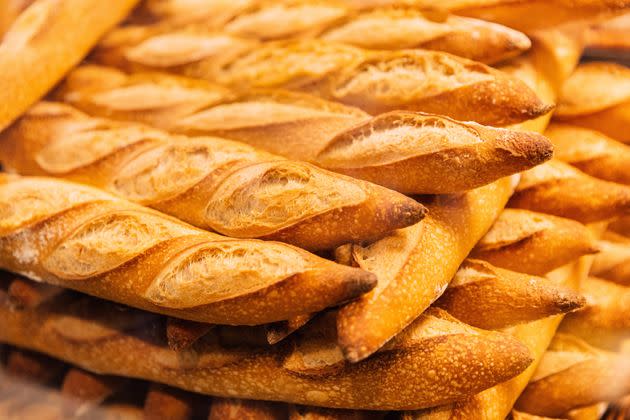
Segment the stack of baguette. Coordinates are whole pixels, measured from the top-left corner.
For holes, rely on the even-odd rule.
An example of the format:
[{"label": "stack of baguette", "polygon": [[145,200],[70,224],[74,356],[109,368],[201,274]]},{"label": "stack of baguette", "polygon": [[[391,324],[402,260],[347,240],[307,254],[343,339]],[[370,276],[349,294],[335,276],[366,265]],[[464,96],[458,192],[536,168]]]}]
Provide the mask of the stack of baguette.
[{"label": "stack of baguette", "polygon": [[630,1],[448,0],[438,10],[425,0],[204,0],[114,0],[106,4],[93,0],[10,0],[0,24],[0,303],[0,418],[205,419],[597,419],[613,400],[607,415],[622,411],[630,391],[630,171],[630,69],[611,62],[579,63],[587,25],[630,10]]}]

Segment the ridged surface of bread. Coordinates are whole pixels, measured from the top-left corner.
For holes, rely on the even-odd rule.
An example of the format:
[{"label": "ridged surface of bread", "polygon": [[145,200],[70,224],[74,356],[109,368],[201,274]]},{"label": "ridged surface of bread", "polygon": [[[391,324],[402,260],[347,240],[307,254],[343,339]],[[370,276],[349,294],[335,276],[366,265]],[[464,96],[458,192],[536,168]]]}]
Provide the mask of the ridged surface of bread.
[{"label": "ridged surface of bread", "polygon": [[[4,175],[0,180],[0,208],[3,215],[0,225],[0,263],[2,267],[41,280],[145,309],[203,322],[237,324],[253,324],[277,321],[323,309],[328,306],[348,300],[374,287],[376,279],[367,273],[332,263],[289,245],[252,240],[235,240],[200,230],[177,220],[88,187],[53,179]],[[298,295],[300,304],[293,302]]]},{"label": "ridged surface of bread", "polygon": [[[73,298],[66,296],[64,305],[42,307],[38,310],[12,310],[5,304],[0,305],[0,316],[5,327],[0,332],[0,340],[43,351],[97,372],[144,378],[211,395],[288,401],[298,403],[344,408],[393,409],[431,405],[458,399],[511,377],[523,370],[531,361],[527,349],[517,341],[503,334],[475,329],[459,322],[440,311],[433,311],[423,315],[385,348],[371,358],[359,364],[346,363],[334,340],[334,317],[329,324],[326,317],[293,338],[273,349],[244,341],[243,333],[238,330],[214,329],[185,358],[168,348],[150,326],[156,317],[133,310],[118,310],[115,319],[111,317],[112,304],[85,297]],[[27,325],[31,326],[28,334],[23,334]]]},{"label": "ridged surface of bread", "polygon": [[584,225],[572,220],[526,210],[512,209],[504,209],[486,235],[480,239],[471,253],[471,257],[487,261],[498,267],[519,272],[541,276],[584,255],[592,254],[598,251],[598,247],[594,237]]},{"label": "ridged surface of bread", "polygon": [[585,299],[580,295],[571,289],[555,285],[550,280],[498,268],[480,260],[467,259],[463,263],[443,295],[436,301],[435,305],[444,309],[456,318],[476,327],[488,329],[500,329],[523,323],[530,322],[550,316],[574,311],[585,305]]},{"label": "ridged surface of bread", "polygon": [[288,242],[310,250],[332,248],[348,242],[376,240],[395,229],[408,226],[420,220],[424,214],[422,206],[413,200],[378,186],[323,170],[306,163],[286,160],[242,144],[214,137],[185,137],[130,123],[91,118],[67,105],[57,103],[41,102],[0,137],[0,145],[5,150],[3,162],[7,170],[27,175],[55,176],[90,184],[132,201],[160,210],[201,228],[213,230],[232,237],[272,239]]}]

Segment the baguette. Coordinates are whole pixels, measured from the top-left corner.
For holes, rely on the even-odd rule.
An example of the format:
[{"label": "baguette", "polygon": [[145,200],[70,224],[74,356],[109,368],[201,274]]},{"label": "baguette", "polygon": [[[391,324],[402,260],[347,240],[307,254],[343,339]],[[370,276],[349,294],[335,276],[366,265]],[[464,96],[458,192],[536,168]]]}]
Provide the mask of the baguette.
[{"label": "baguette", "polygon": [[[262,1],[219,25],[214,19],[199,21],[199,15],[208,15],[217,6],[211,2],[200,5],[195,11],[197,23],[208,29],[218,29],[235,36],[265,40],[317,38],[332,42],[347,44],[369,49],[392,50],[416,48],[448,52],[459,56],[486,63],[493,63],[515,56],[529,48],[531,44],[527,36],[517,31],[495,24],[480,20],[433,12],[410,7],[381,8],[363,12],[358,12],[339,3],[328,1],[301,1],[280,3],[268,1]],[[158,27],[178,27],[184,19],[175,22],[167,17],[156,22]]]},{"label": "baguette", "polygon": [[152,326],[160,317],[131,309],[115,310],[113,304],[82,295],[65,295],[47,305],[34,309],[13,310],[6,304],[0,305],[0,341],[42,351],[96,372],[153,380],[181,388],[218,396],[288,401],[294,403],[342,408],[387,410],[392,409],[418,408],[457,400],[512,377],[527,367],[531,361],[528,350],[519,342],[504,334],[475,329],[460,322],[438,310],[432,310],[421,316],[382,350],[369,359],[357,364],[347,363],[335,343],[334,330],[334,314],[329,314],[273,348],[243,341],[243,327],[217,327],[184,356],[168,348],[162,337]]},{"label": "baguette", "polygon": [[591,405],[603,401],[609,401],[624,396],[630,389],[630,363],[621,355],[596,349],[576,338],[563,334],[558,334],[545,354],[532,380],[516,403],[516,408],[534,414],[550,416],[558,416],[572,409]]},{"label": "baguette", "polygon": [[552,160],[527,171],[522,174],[521,180],[508,206],[536,211],[573,219],[585,223],[591,223],[626,215],[630,214],[630,186],[604,181],[590,176],[558,160]]},{"label": "baguette", "polygon": [[104,33],[112,27],[126,15],[138,1],[132,0],[117,0],[110,2],[79,0],[36,0],[20,13],[0,39],[0,127],[0,131],[9,124],[57,83],[67,71],[78,64]]},{"label": "baguette", "polygon": [[169,348],[178,351],[189,349],[194,343],[206,334],[213,328],[213,324],[202,323],[169,317],[166,324],[166,335]]},{"label": "baguette", "polygon": [[369,293],[339,310],[337,325],[339,343],[345,357],[354,363],[369,356],[402,330],[417,317],[436,299],[440,296],[475,243],[487,230],[498,215],[512,190],[512,179],[505,178],[495,183],[460,195],[436,196],[428,205],[429,215],[423,222],[401,230],[368,246],[350,245],[337,252],[338,257],[375,274],[379,280],[377,287]]},{"label": "baguette", "polygon": [[212,403],[209,415],[207,420],[283,420],[288,418],[288,407],[283,404],[276,404],[263,401],[245,400],[233,398],[215,398]]},{"label": "baguette", "polygon": [[324,98],[355,106],[373,114],[396,110],[421,111],[446,115],[459,120],[473,120],[483,124],[504,125],[531,119],[546,113],[553,108],[544,103],[521,82],[483,64],[440,52],[421,50],[370,51],[346,45],[314,40],[280,41],[260,44],[247,39],[196,30],[192,31],[176,31],[149,37],[140,43],[133,37],[120,36],[104,45],[94,53],[94,61],[131,70],[158,70],[174,72],[186,76],[204,79],[241,89],[262,88],[282,88],[315,94]]},{"label": "baguette", "polygon": [[349,242],[373,241],[398,228],[409,226],[421,220],[425,212],[424,207],[412,199],[378,186],[322,170],[308,164],[286,160],[237,143],[217,138],[192,138],[170,135],[161,131],[128,123],[91,118],[64,104],[42,102],[31,109],[28,114],[0,136],[0,145],[6,170],[23,174],[53,176],[93,185],[132,201],[152,207],[204,229],[210,229],[232,237],[278,240],[311,250],[328,249]]},{"label": "baguette", "polygon": [[592,62],[579,65],[574,74],[564,83],[558,104],[558,108],[554,116],[558,120],[592,129],[605,134],[616,140],[626,143],[630,142],[630,136],[627,132],[627,127],[630,122],[630,69],[619,64],[600,62]]},{"label": "baguette", "polygon": [[[188,135],[215,135],[232,139],[293,159],[304,160],[325,168],[370,181],[404,193],[451,193],[479,187],[503,177],[529,168],[550,158],[553,149],[547,139],[535,133],[511,131],[455,121],[446,117],[401,111],[395,111],[369,119],[365,114],[353,108],[337,105],[312,96],[275,90],[232,96],[214,85],[189,79],[156,74],[125,74],[106,67],[86,66],[73,71],[55,96],[91,114],[148,123],[170,131]],[[147,105],[149,97],[159,98],[159,106],[151,107]],[[207,97],[209,102],[201,107],[198,97]]]},{"label": "baguette", "polygon": [[1,175],[0,180],[0,208],[4,215],[0,228],[0,267],[52,284],[66,287],[147,310],[199,322],[233,324],[258,324],[285,320],[297,315],[314,312],[356,297],[374,287],[376,282],[374,275],[358,269],[335,264],[294,247],[280,243],[231,239],[197,229],[184,223],[89,187],[53,179]]},{"label": "baguette", "polygon": [[555,157],[576,167],[582,171],[594,177],[613,182],[630,185],[630,174],[626,165],[630,160],[630,146],[623,144],[595,131],[567,124],[553,123],[545,130],[545,135],[550,138],[554,145]]},{"label": "baguette", "polygon": [[436,302],[435,306],[441,307],[461,321],[479,328],[490,329],[499,329],[556,315],[574,311],[584,306],[586,302],[584,298],[569,288],[555,285],[547,279],[522,274],[494,267],[487,263],[479,260],[466,259],[444,293]]},{"label": "baguette", "polygon": [[585,226],[576,221],[526,210],[512,209],[505,209],[499,216],[488,232],[475,246],[470,255],[471,257],[487,261],[497,267],[519,272],[540,276],[571,262],[581,256],[596,253],[599,249],[593,236]]},{"label": "baguette", "polygon": [[[428,420],[461,419],[496,419],[506,417],[512,409],[516,400],[528,383],[540,359],[547,348],[563,316],[554,316],[529,323],[518,325],[507,330],[512,335],[528,347],[534,358],[534,362],[522,373],[506,382],[473,396],[450,405],[423,410],[405,413],[405,420],[416,419]],[[592,257],[585,256],[575,263],[562,267],[546,275],[550,280],[560,285],[576,288],[581,279],[587,275]]]},{"label": "baguette", "polygon": [[595,258],[591,272],[595,276],[612,281],[625,286],[630,286],[630,238],[610,232],[606,232],[598,243],[602,251]]},{"label": "baguette", "polygon": [[[498,23],[527,32],[554,27],[568,22],[589,21],[593,19],[604,19],[617,13],[622,13],[630,4],[627,0],[607,0],[603,1],[583,0],[568,1],[564,0],[528,0],[524,1],[504,0],[442,0],[439,4],[440,9],[448,10],[459,15],[468,16]],[[395,5],[403,5],[421,8],[434,8],[437,4],[432,0],[341,0],[347,4],[362,9]],[[178,3],[178,0],[166,0],[167,3]]]},{"label": "baguette", "polygon": [[561,331],[578,337],[596,347],[613,351],[619,351],[622,347],[623,343],[628,337],[630,329],[630,289],[595,277],[590,277],[581,284],[580,292],[586,296],[588,304],[582,310],[568,315],[560,327]]}]

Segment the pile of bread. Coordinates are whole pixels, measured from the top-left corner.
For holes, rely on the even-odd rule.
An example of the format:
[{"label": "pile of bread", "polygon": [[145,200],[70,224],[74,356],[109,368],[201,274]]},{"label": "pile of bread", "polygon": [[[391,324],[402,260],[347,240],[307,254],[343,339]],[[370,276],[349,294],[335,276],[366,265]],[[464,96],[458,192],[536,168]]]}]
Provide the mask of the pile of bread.
[{"label": "pile of bread", "polygon": [[610,420],[629,416],[630,376],[630,68],[610,62],[580,62],[587,26],[630,11],[630,0],[446,0],[438,3],[426,0],[142,0],[9,0],[0,21],[0,254],[0,382],[0,418],[7,419],[368,419],[597,419],[605,411]]}]

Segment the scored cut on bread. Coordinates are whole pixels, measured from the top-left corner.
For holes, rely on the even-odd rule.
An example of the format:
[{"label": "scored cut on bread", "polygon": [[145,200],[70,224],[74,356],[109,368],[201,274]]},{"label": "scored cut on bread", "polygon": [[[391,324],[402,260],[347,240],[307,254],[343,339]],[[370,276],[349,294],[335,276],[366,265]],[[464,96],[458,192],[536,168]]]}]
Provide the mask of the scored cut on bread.
[{"label": "scored cut on bread", "polygon": [[[124,18],[137,2],[136,0],[117,0],[106,3],[96,0],[35,0],[23,9],[18,5],[19,14],[15,14],[16,10],[5,3],[6,11],[11,22],[9,27],[3,29],[0,22],[0,108],[0,130],[4,129],[30,106],[44,95],[60,80],[65,73],[78,64],[103,35],[107,31]],[[15,16],[10,17],[12,9]]]},{"label": "scored cut on bread", "polygon": [[127,75],[112,68],[85,65],[73,71],[55,96],[92,115],[148,123],[169,131],[194,136],[212,135],[233,139],[288,158],[307,161],[330,170],[373,182],[404,193],[448,193],[468,190],[532,167],[550,158],[553,147],[546,138],[536,133],[508,130],[453,120],[447,117],[430,114],[395,111],[371,118],[357,109],[336,104],[313,96],[278,90],[256,91],[241,95],[202,81],[156,73]]},{"label": "scored cut on bread", "polygon": [[[334,312],[325,315],[274,347],[267,345],[262,327],[258,338],[248,338],[247,327],[216,327],[192,348],[186,357],[168,348],[162,335],[151,326],[160,321],[159,316],[128,308],[112,312],[115,304],[82,295],[65,295],[52,305],[33,309],[14,310],[6,303],[0,304],[0,317],[3,327],[0,331],[0,341],[44,352],[101,373],[153,380],[181,388],[218,396],[287,401],[294,403],[343,408],[384,410],[423,407],[454,401],[511,378],[527,367],[531,361],[528,348],[506,334],[476,329],[460,322],[440,310],[434,309],[422,315],[384,348],[367,360],[354,364],[345,361],[334,336]],[[443,368],[435,372],[436,363]]]},{"label": "scored cut on bread", "polygon": [[519,273],[495,267],[481,260],[468,259],[463,262],[455,276],[444,293],[434,304],[460,320],[475,327],[487,329],[499,329],[577,310],[584,306],[586,302],[582,296],[570,288],[556,285],[548,279]]},{"label": "scored cut on bread", "polygon": [[237,238],[256,238],[286,242],[310,250],[329,249],[350,242],[374,241],[397,229],[412,225],[424,217],[426,209],[414,200],[379,186],[327,171],[306,163],[289,160],[263,152],[242,144],[214,137],[187,137],[170,134],[147,126],[90,117],[65,104],[41,102],[0,136],[0,146],[3,150],[2,162],[5,170],[26,175],[51,176],[89,184],[124,198],[156,209],[199,227]]},{"label": "scored cut on bread", "polygon": [[492,184],[458,195],[435,196],[427,205],[430,214],[420,223],[397,231],[391,235],[367,246],[351,244],[337,251],[338,260],[364,269],[378,276],[378,285],[373,291],[341,308],[337,320],[339,343],[346,358],[353,362],[365,359],[401,331],[418,316],[436,299],[440,296],[477,240],[485,233],[502,209],[513,188],[513,179],[505,178]]},{"label": "scored cut on bread", "polygon": [[139,43],[135,36],[120,36],[98,49],[93,56],[96,63],[113,65],[129,71],[148,70],[168,71],[241,89],[262,88],[280,88],[305,92],[357,107],[374,114],[395,110],[421,111],[446,115],[461,120],[470,120],[493,125],[506,125],[537,117],[551,110],[552,106],[543,102],[521,81],[483,64],[441,52],[420,50],[374,51],[318,40],[297,40],[262,43],[225,34],[197,30],[175,31],[150,37]]},{"label": "scored cut on bread", "polygon": [[289,319],[294,316],[318,311],[352,299],[374,287],[376,283],[375,275],[359,269],[337,264],[284,243],[228,238],[199,229],[178,220],[87,186],[51,178],[23,177],[1,174],[0,179],[0,208],[5,216],[0,224],[0,267],[23,274],[30,278],[73,289],[147,310],[200,322],[232,324],[259,324]]},{"label": "scored cut on bread", "polygon": [[487,261],[497,267],[523,273],[541,276],[559,267],[569,263],[584,255],[593,254],[600,251],[595,238],[585,226],[573,220],[520,209],[505,209],[499,216],[490,229],[477,243],[471,252],[470,257]]}]

